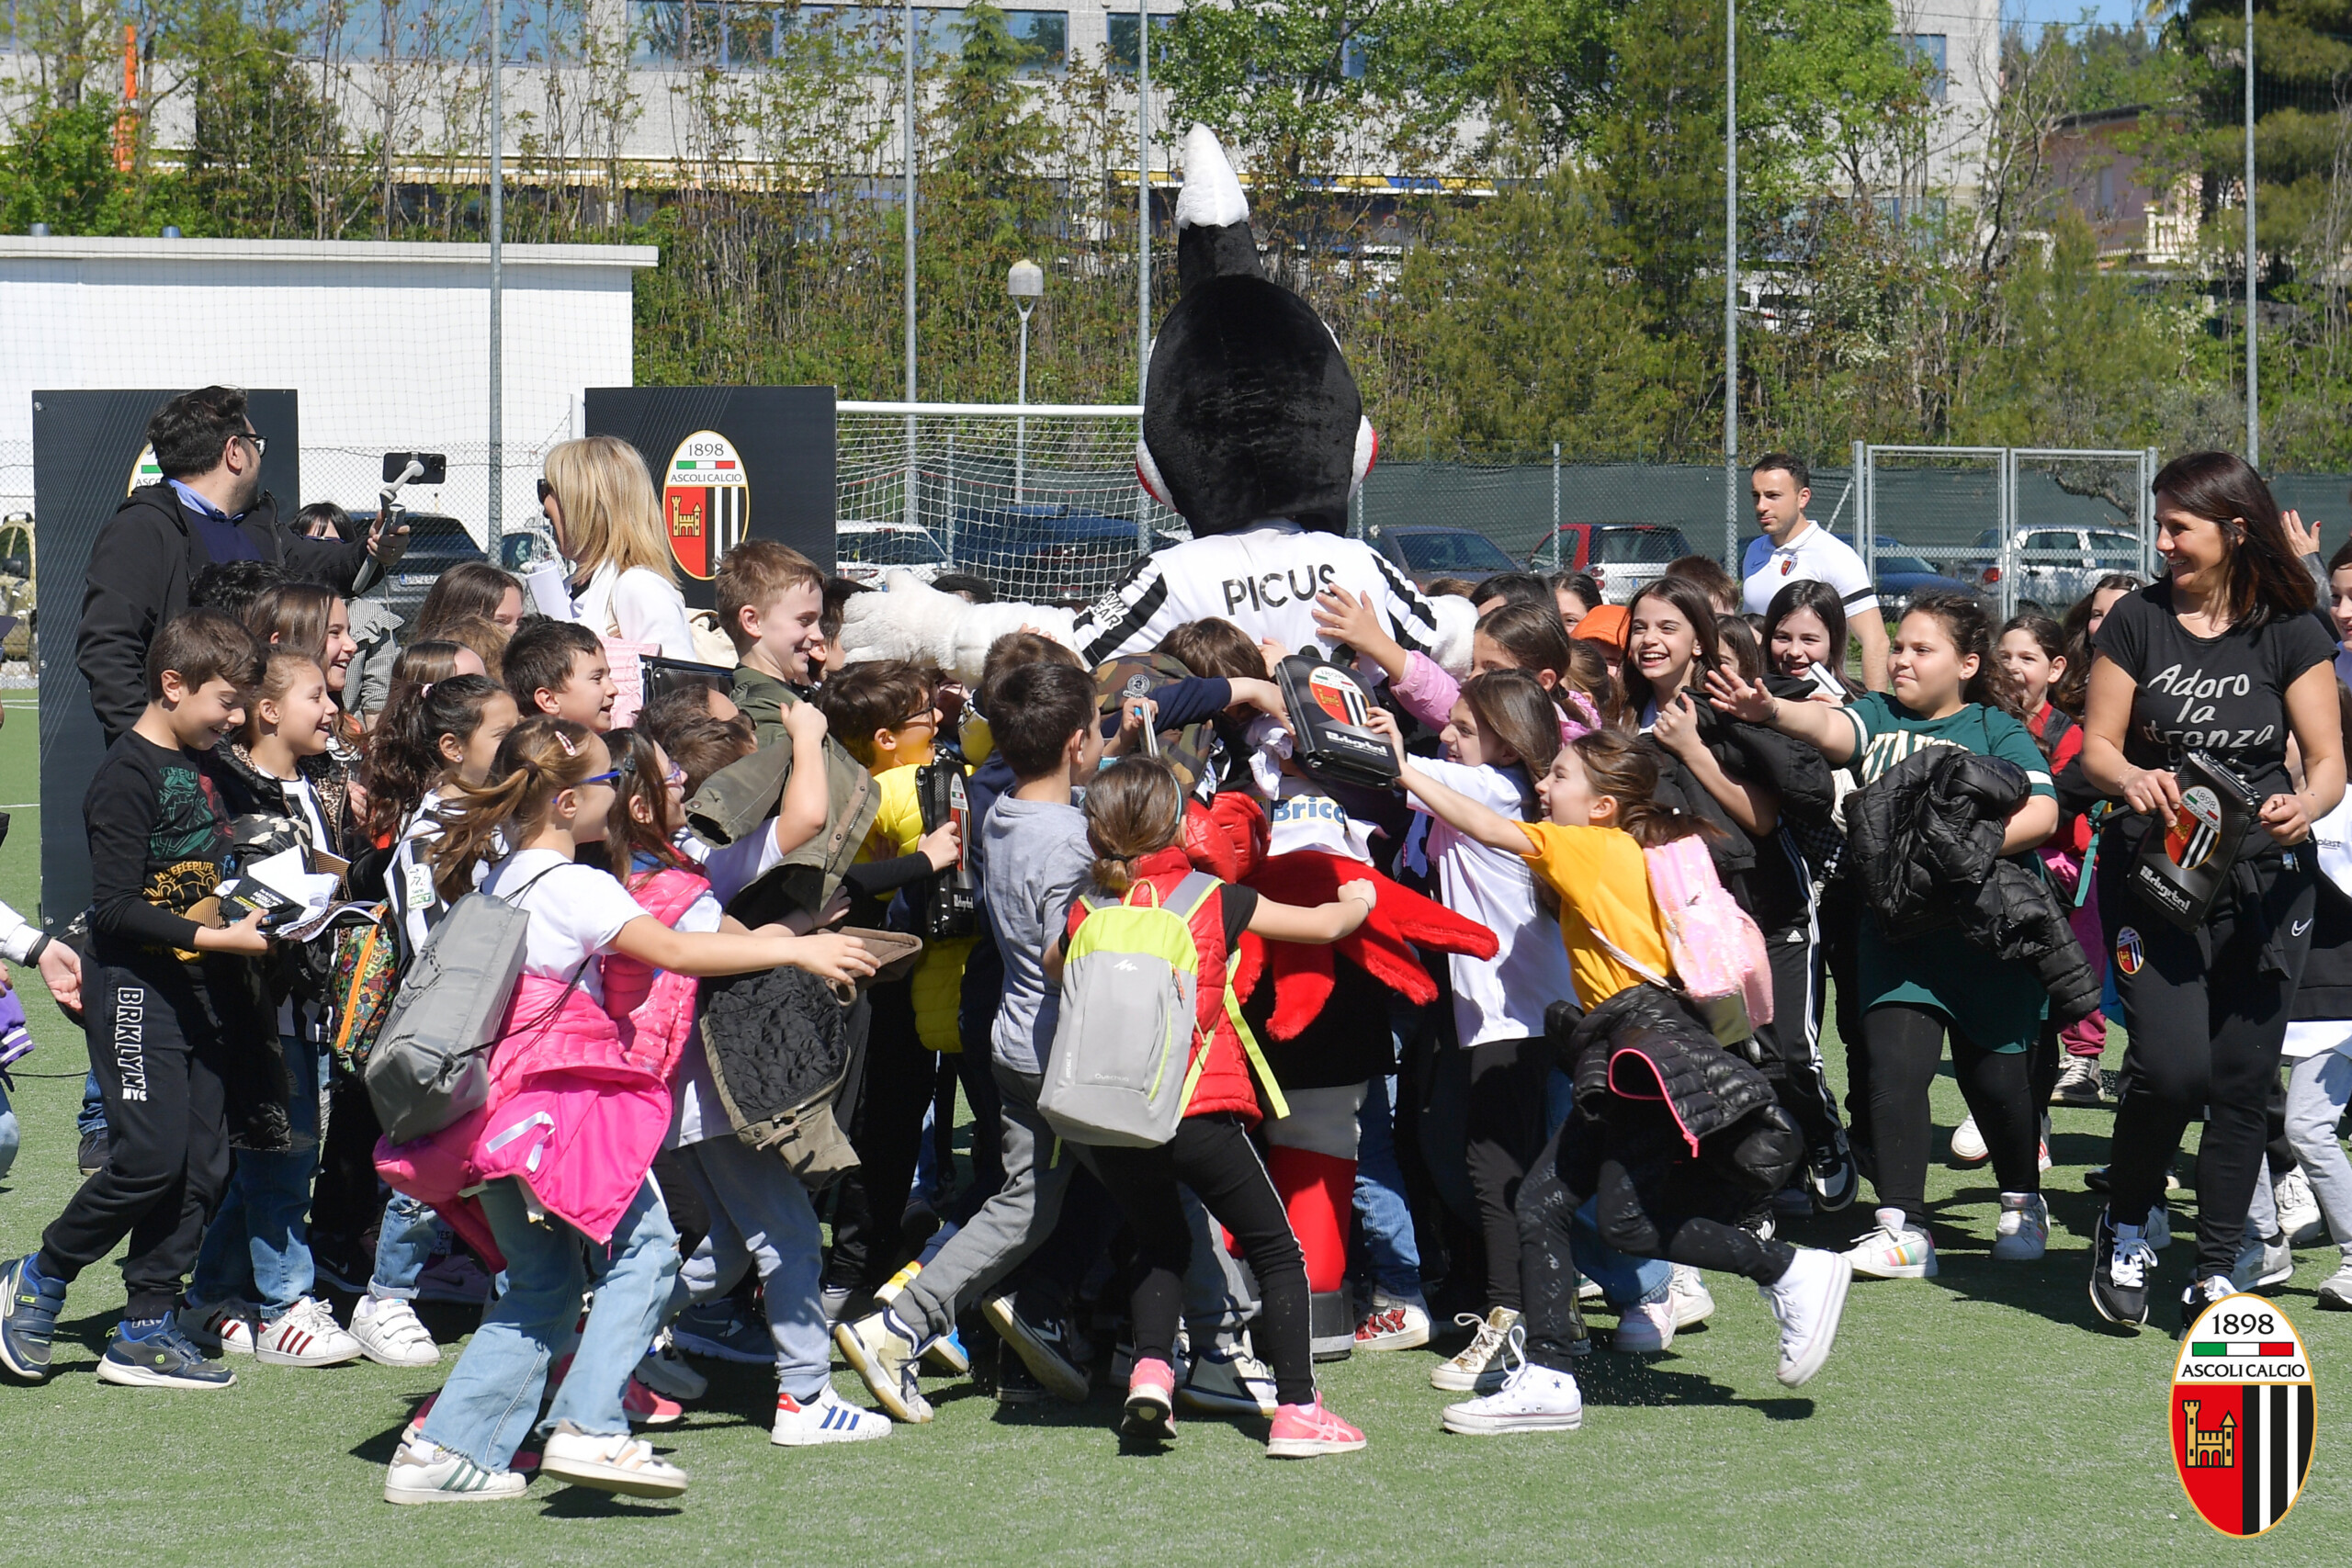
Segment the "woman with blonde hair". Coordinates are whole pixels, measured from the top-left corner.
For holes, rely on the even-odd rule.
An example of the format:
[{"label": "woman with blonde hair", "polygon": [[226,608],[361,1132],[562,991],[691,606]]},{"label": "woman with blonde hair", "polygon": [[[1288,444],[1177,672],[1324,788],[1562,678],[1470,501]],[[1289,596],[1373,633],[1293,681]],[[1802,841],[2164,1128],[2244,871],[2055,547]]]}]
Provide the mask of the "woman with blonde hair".
[{"label": "woman with blonde hair", "polygon": [[691,660],[697,657],[683,596],[676,581],[657,494],[645,463],[634,447],[615,436],[598,435],[560,443],[548,452],[538,493],[560,550],[571,567],[571,586],[578,620],[610,641],[653,646],[666,658]]}]

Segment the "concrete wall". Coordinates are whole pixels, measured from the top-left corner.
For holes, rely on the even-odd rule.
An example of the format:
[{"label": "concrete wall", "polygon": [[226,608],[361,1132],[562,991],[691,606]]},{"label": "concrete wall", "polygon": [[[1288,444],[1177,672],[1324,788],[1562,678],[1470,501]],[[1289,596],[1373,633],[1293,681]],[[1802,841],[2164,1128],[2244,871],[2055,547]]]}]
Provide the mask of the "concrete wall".
[{"label": "concrete wall", "polygon": [[[371,502],[385,449],[427,449],[450,455],[450,483],[440,491],[410,491],[413,506],[458,514],[479,536],[486,522],[484,480],[489,405],[488,246],[481,244],[0,237],[0,455],[29,454],[32,390],[224,383],[295,388],[301,394],[302,494],[288,501]],[[582,389],[632,384],[632,276],[658,260],[653,246],[505,246],[503,264],[504,478],[501,516],[511,521],[535,513],[536,453],[573,433]],[[30,505],[30,470],[0,465],[0,510]]]}]

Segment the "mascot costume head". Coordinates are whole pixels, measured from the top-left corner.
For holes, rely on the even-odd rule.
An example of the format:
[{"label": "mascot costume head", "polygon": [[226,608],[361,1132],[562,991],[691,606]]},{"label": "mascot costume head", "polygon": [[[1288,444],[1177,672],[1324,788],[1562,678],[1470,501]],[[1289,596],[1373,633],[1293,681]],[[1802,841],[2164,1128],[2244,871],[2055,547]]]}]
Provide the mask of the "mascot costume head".
[{"label": "mascot costume head", "polygon": [[1186,140],[1185,181],[1177,204],[1179,301],[1165,319],[1152,348],[1137,467],[1146,491],[1185,518],[1197,538],[1235,531],[1269,518],[1284,518],[1326,533],[1344,533],[1348,504],[1375,459],[1376,439],[1351,374],[1333,333],[1305,299],[1264,276],[1241,187],[1213,132],[1195,124]]}]

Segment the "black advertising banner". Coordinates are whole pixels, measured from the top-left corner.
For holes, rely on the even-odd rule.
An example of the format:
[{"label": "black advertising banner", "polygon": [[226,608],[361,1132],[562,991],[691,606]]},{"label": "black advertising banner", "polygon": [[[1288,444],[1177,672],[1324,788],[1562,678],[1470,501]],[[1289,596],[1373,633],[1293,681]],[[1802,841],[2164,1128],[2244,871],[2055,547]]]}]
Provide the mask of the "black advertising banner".
[{"label": "black advertising banner", "polygon": [[834,565],[835,482],[835,398],[831,387],[640,388],[589,389],[585,395],[585,432],[626,439],[640,452],[653,479],[681,583],[689,605],[706,609],[713,604],[710,580],[728,547],[746,537],[772,538],[798,549],[830,572]]},{"label": "black advertising banner", "polygon": [[[44,923],[66,919],[87,905],[90,890],[89,865],[82,817],[83,799],[105,745],[75,656],[88,565],[100,533],[130,489],[162,480],[146,448],[145,429],[155,410],[184,389],[35,391],[33,400],[38,600],[42,872],[41,914]],[[261,479],[286,520],[300,506],[299,394],[289,389],[248,390],[250,420],[266,440]]]}]

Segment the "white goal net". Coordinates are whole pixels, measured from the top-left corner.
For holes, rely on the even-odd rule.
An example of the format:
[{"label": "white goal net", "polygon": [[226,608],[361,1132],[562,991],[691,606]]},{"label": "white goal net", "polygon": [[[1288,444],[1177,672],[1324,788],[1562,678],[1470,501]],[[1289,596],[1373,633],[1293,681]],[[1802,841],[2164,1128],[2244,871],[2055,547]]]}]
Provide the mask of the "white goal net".
[{"label": "white goal net", "polygon": [[1139,555],[1190,536],[1181,518],[1146,495],[1136,479],[1135,458],[1140,410],[1129,407],[843,403],[837,416],[837,563],[843,575],[870,580],[901,565],[928,579],[950,572],[978,576],[1000,599],[1067,604],[1089,603],[1113,585]]}]

